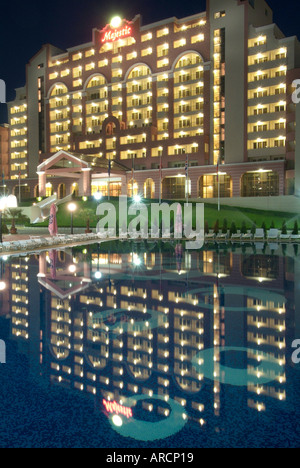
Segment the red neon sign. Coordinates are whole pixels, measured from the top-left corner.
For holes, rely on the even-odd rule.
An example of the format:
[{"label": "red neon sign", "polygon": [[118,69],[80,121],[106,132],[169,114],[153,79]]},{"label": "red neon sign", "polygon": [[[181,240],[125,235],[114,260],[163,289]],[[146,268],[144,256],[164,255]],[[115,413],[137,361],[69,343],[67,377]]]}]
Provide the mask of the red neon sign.
[{"label": "red neon sign", "polygon": [[103,399],[103,405],[104,405],[107,412],[109,413],[118,414],[116,415],[121,414],[125,416],[129,419],[131,417],[133,417],[132,409],[128,407],[123,406],[117,403],[116,401],[110,402]]},{"label": "red neon sign", "polygon": [[[113,42],[120,39],[131,36],[132,34],[132,28],[130,25],[130,23],[125,20],[123,20],[123,26],[117,27],[119,28],[114,28],[110,25],[107,25],[102,31],[103,34],[101,40],[102,43],[111,42]],[[124,25],[124,23],[125,22],[128,24]]]}]

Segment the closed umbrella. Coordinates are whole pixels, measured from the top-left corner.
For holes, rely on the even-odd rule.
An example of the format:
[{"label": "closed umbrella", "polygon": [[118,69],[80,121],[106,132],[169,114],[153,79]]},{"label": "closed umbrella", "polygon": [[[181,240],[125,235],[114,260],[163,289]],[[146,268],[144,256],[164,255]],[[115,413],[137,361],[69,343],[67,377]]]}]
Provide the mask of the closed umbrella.
[{"label": "closed umbrella", "polygon": [[56,270],[57,256],[57,252],[56,250],[52,250],[49,252],[50,264],[51,278],[54,279],[56,279]]},{"label": "closed umbrella", "polygon": [[49,224],[48,229],[51,236],[56,236],[58,232],[57,221],[56,215],[57,209],[56,205],[54,204],[52,204],[50,210]]},{"label": "closed umbrella", "polygon": [[178,272],[180,275],[182,267],[183,249],[183,247],[180,243],[176,245],[175,250],[176,260]]},{"label": "closed umbrella", "polygon": [[176,218],[175,223],[175,238],[182,238],[183,223],[182,208],[180,203],[178,203],[177,208]]}]

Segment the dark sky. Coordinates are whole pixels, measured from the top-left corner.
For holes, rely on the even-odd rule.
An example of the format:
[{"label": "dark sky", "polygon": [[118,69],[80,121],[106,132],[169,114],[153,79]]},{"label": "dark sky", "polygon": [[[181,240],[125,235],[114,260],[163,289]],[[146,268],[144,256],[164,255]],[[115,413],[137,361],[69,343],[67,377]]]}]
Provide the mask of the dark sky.
[{"label": "dark sky", "polygon": [[[141,14],[143,18],[143,25],[170,17],[175,16],[179,18],[191,15],[205,10],[206,0],[200,0],[143,0],[53,0],[47,1],[39,0],[10,0],[1,5],[0,26],[0,79],[4,79],[7,85],[7,101],[15,98],[14,89],[25,85],[25,65],[45,43],[51,43],[63,49],[91,41],[93,27],[102,28],[108,23],[112,15],[116,14],[127,19],[131,19],[137,14]],[[274,12],[274,20],[286,35],[300,35],[300,29],[299,14],[295,0],[267,0]],[[0,123],[6,122],[6,106],[0,103]],[[229,1],[235,0],[224,0],[224,4]]]}]

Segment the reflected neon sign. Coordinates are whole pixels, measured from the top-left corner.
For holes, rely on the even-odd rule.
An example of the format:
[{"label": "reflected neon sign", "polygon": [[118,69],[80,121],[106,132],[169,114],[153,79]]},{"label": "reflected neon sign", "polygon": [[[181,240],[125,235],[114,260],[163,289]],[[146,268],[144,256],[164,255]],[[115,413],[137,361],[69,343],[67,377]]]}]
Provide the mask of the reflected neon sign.
[{"label": "reflected neon sign", "polygon": [[104,399],[103,400],[103,404],[107,412],[113,414],[119,415],[120,414],[128,418],[128,419],[133,417],[132,409],[128,407],[123,406],[119,404],[115,401],[111,402]]}]

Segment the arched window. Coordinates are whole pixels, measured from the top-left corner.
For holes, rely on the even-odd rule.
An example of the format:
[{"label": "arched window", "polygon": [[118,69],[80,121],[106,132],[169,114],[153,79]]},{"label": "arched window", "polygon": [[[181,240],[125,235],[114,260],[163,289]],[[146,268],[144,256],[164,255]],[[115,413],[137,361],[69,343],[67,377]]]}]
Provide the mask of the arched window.
[{"label": "arched window", "polygon": [[51,183],[50,182],[46,184],[46,197],[51,197],[53,194],[53,187]]},{"label": "arched window", "polygon": [[255,172],[251,172],[243,174],[241,181],[241,197],[249,197],[272,196],[279,196],[279,177],[278,173],[270,170],[262,170]]},{"label": "arched window", "polygon": [[137,181],[131,179],[128,183],[128,197],[132,197],[138,195],[138,189],[139,189]]},{"label": "arched window", "polygon": [[66,187],[64,183],[60,183],[62,184],[59,184],[58,189],[58,197],[59,199],[63,199],[66,195]]},{"label": "arched window", "polygon": [[232,180],[231,176],[227,175],[219,175],[219,187],[218,184],[218,179],[217,175],[204,175],[199,178],[198,187],[198,196],[205,199],[208,198],[217,198],[219,192],[221,198],[228,197],[232,197]]},{"label": "arched window", "polygon": [[162,197],[165,199],[185,199],[187,194],[187,189],[190,196],[191,190],[191,181],[189,180],[187,188],[187,181],[185,176],[180,176],[178,177],[167,177],[163,179],[162,184]]},{"label": "arched window", "polygon": [[74,182],[71,187],[71,194],[74,194],[75,197],[78,197],[79,193],[79,188],[78,183]]},{"label": "arched window", "polygon": [[149,199],[153,199],[155,196],[155,184],[153,180],[153,179],[150,178],[146,180],[144,184],[144,198]]}]

